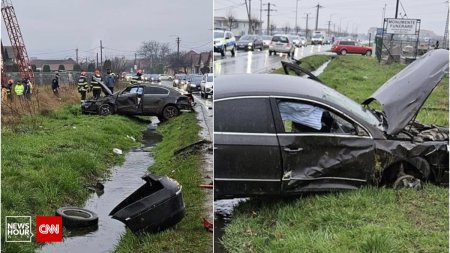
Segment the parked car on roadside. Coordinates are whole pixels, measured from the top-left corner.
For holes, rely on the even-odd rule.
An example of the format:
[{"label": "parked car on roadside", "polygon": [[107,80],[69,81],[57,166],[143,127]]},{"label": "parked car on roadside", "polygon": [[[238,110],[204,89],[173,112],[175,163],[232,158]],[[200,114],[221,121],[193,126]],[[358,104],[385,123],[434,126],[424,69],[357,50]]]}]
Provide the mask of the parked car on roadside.
[{"label": "parked car on roadside", "polygon": [[272,36],[270,35],[263,35],[262,38],[263,42],[263,46],[264,48],[268,48],[272,39]]},{"label": "parked car on roadside", "polygon": [[148,84],[141,84],[137,85],[131,85],[117,92],[98,99],[87,99],[81,106],[82,113],[105,115],[114,114],[132,115],[153,116],[157,116],[161,119],[166,120],[179,115],[181,110],[191,110],[191,106],[193,102],[193,98],[182,94],[171,88]]},{"label": "parked car on roadside", "polygon": [[[216,199],[262,195],[292,195],[307,192],[323,192],[356,189],[367,184],[400,187],[420,188],[424,180],[448,186],[449,176],[448,127],[421,124],[414,119],[427,98],[449,69],[448,50],[433,50],[415,61],[390,79],[361,104],[359,104],[320,82],[318,78],[294,63],[282,62],[285,73],[307,73],[310,78],[271,74],[222,75],[215,79],[214,118],[214,190]],[[370,105],[376,99],[381,105],[381,111],[373,109]]]},{"label": "parked car on roadside", "polygon": [[260,49],[262,52],[263,48],[263,42],[261,36],[257,35],[245,35],[241,37],[237,43],[237,49],[245,50],[249,50],[253,51],[256,49]]},{"label": "parked car on roadside", "polygon": [[293,46],[299,47],[301,46],[300,41],[300,37],[297,35],[291,35],[293,34],[289,35],[289,37],[293,43],[295,45]]},{"label": "parked car on roadside", "polygon": [[269,55],[275,54],[279,52],[284,53],[285,53],[290,57],[294,52],[294,45],[288,35],[274,35],[271,42],[269,46]]},{"label": "parked car on roadside", "polygon": [[169,81],[173,80],[173,77],[170,75],[164,74],[160,74],[160,80],[163,81],[163,80],[165,81]]},{"label": "parked car on roadside", "polygon": [[323,45],[324,43],[324,36],[321,34],[316,34],[311,37],[311,44],[314,45],[318,44],[319,45]]},{"label": "parked car on roadside", "polygon": [[213,88],[214,78],[212,73],[208,73],[203,76],[203,79],[201,83],[201,97],[206,98],[208,98],[208,96],[213,95]]},{"label": "parked car on roadside", "polygon": [[300,46],[306,47],[307,45],[307,39],[304,37],[300,37]]},{"label": "parked car on roadside", "polygon": [[232,32],[231,31],[215,30],[214,31],[214,52],[217,52],[221,53],[222,58],[228,50],[229,51],[230,51],[232,56],[236,55],[235,54],[236,46],[236,40]]},{"label": "parked car on roadside", "polygon": [[153,83],[160,83],[161,81],[160,74],[150,74],[149,79],[147,79]]},{"label": "parked car on roadside", "polygon": [[337,41],[331,46],[331,51],[336,53],[340,55],[346,55],[347,53],[352,54],[360,54],[370,56],[372,55],[372,48],[365,46],[361,45],[358,43],[354,41]]}]

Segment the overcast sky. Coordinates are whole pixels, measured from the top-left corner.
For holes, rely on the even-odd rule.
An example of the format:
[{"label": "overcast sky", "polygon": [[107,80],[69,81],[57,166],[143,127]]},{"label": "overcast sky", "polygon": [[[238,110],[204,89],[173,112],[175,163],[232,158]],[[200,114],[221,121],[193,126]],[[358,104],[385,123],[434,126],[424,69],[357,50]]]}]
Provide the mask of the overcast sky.
[{"label": "overcast sky", "polygon": [[[15,10],[29,56],[44,59],[75,58],[75,49],[79,48],[79,58],[89,57],[94,58],[99,49],[100,39],[103,43],[104,48],[104,56],[124,55],[129,58],[134,58],[134,51],[140,47],[143,41],[153,40],[170,43],[171,47],[176,50],[175,40],[178,35],[181,39],[180,50],[210,51],[212,47],[213,5],[212,0],[131,0],[127,1],[119,0],[73,0],[69,1],[53,0],[41,0],[37,1],[21,0],[11,0]],[[4,45],[11,45],[2,18],[2,27],[1,34]]]},{"label": "overcast sky", "polygon": [[[393,18],[395,14],[396,0],[298,0],[298,24],[303,30],[306,25],[306,13],[310,13],[310,18],[308,26],[309,30],[315,26],[316,7],[318,3],[324,7],[319,9],[319,28],[327,28],[328,21],[331,19],[332,24],[331,29],[335,23],[336,31],[340,24],[344,30],[348,25],[348,31],[352,32],[357,30],[358,33],[366,33],[370,27],[382,26],[383,9],[386,3],[386,18]],[[421,19],[421,29],[431,30],[439,35],[443,35],[447,16],[448,4],[446,0],[401,0],[399,8],[399,17],[406,14],[408,18]],[[288,24],[291,28],[295,27],[296,5],[296,0],[263,0],[262,4],[269,2],[275,5],[276,12],[273,12],[271,19],[278,27],[282,27]],[[246,18],[246,10],[243,0],[215,0],[215,16],[226,16],[230,12],[237,18]],[[252,16],[260,18],[260,0],[252,0]],[[263,24],[265,29],[267,22],[267,12],[263,11],[262,16]],[[264,5],[262,9],[268,9]]]}]

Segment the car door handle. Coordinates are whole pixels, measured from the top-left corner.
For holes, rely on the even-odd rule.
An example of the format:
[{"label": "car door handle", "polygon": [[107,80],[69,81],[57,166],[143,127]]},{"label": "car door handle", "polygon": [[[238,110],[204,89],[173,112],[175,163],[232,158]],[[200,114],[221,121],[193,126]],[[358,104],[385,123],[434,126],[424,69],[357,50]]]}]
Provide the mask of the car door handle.
[{"label": "car door handle", "polygon": [[303,150],[303,148],[294,148],[292,149],[288,147],[285,147],[283,150],[286,152],[290,153],[294,153],[299,152]]}]

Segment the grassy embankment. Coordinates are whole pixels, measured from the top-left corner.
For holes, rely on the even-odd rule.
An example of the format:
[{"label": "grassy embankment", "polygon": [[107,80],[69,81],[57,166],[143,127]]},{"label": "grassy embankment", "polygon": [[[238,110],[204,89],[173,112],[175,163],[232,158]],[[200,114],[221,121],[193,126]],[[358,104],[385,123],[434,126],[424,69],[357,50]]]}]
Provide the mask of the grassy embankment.
[{"label": "grassy embankment", "polygon": [[157,131],[163,135],[163,140],[152,151],[155,158],[155,164],[148,169],[153,173],[159,175],[167,175],[177,180],[183,187],[183,196],[186,207],[186,215],[182,221],[173,228],[167,230],[156,234],[150,234],[140,237],[136,237],[129,231],[123,236],[115,252],[119,253],[132,252],[205,252],[212,251],[212,233],[206,231],[203,227],[200,219],[205,216],[203,206],[206,192],[197,186],[202,183],[202,177],[199,170],[201,163],[201,154],[195,152],[174,156],[174,151],[198,140],[198,135],[199,127],[194,114],[184,114],[157,127]]},{"label": "grassy embankment", "polygon": [[[448,252],[449,228],[449,194],[447,188],[427,184],[421,191],[407,189],[398,191],[385,188],[368,187],[355,191],[343,193],[305,196],[294,200],[279,200],[253,199],[235,209],[233,221],[227,226],[223,242],[229,252]],[[399,65],[379,65],[374,58],[355,56],[344,56],[332,61],[320,78],[327,84],[359,102],[361,102],[393,75],[405,66]],[[435,123],[448,126],[448,76],[446,76],[429,98],[418,117],[423,123]]]},{"label": "grassy embankment", "polygon": [[[38,215],[53,215],[57,207],[71,205],[82,206],[84,201],[90,195],[85,186],[95,183],[98,178],[107,174],[108,168],[115,164],[123,161],[123,156],[113,155],[112,148],[118,148],[126,150],[138,144],[125,136],[130,135],[139,140],[145,125],[141,123],[122,116],[114,116],[104,117],[80,115],[79,105],[73,105],[54,111],[47,111],[45,115],[39,114],[31,116],[24,116],[20,122],[11,127],[3,125],[2,130],[2,143],[1,147],[2,155],[2,218],[11,215],[28,215],[34,217]],[[8,252],[33,252],[35,248],[40,246],[36,243],[4,243],[4,230],[2,230],[2,249]],[[33,217],[32,230],[34,234],[35,220]]]},{"label": "grassy embankment", "polygon": [[[301,59],[301,63],[300,66],[305,69],[309,71],[313,71],[320,67],[320,66],[332,58],[328,55],[313,55]],[[275,74],[285,74],[284,70],[283,68],[279,68],[275,70],[272,72]]]}]

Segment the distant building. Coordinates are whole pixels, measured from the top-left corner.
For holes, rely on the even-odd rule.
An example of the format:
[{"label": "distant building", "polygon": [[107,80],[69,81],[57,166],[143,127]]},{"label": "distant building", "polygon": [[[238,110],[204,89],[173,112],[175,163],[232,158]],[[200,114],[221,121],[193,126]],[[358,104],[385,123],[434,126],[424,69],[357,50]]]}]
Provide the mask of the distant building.
[{"label": "distant building", "polygon": [[[249,24],[248,19],[240,19],[234,18],[230,20],[229,18],[225,17],[214,17],[214,27],[221,28],[223,28],[229,31],[231,26],[231,33],[232,31],[235,36],[241,36],[248,33]],[[263,21],[254,20],[253,25],[253,29],[255,32],[255,34],[262,34],[262,27]]]},{"label": "distant building", "polygon": [[50,60],[34,59],[30,61],[31,66],[32,65],[35,65],[38,70],[40,69],[41,70],[43,69],[44,65],[49,65],[52,72],[54,71],[58,71],[60,65],[63,65],[66,71],[73,71],[73,68],[76,63],[77,65],[76,61],[71,58],[63,60]]}]

